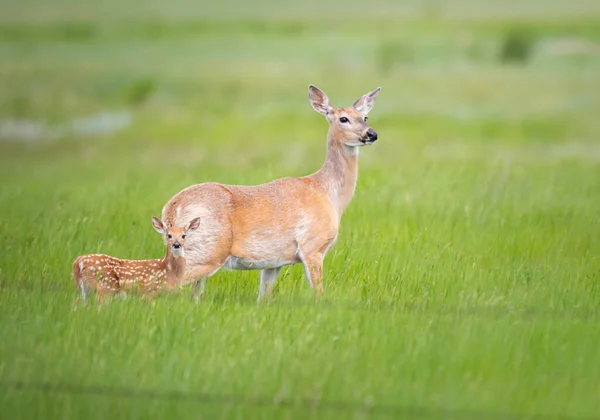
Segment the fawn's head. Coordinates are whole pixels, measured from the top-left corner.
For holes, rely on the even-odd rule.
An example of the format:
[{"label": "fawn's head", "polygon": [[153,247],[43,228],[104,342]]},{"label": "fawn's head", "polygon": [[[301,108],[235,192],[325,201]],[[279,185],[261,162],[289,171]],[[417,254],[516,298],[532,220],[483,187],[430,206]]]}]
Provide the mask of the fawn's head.
[{"label": "fawn's head", "polygon": [[375,99],[380,91],[380,87],[360,97],[351,107],[345,108],[338,108],[331,105],[326,94],[315,86],[309,85],[309,100],[313,108],[318,112],[326,117],[330,125],[330,133],[332,138],[345,145],[351,147],[369,145],[374,143],[378,138],[377,132],[370,127],[366,122],[368,113],[372,109]]},{"label": "fawn's head", "polygon": [[198,228],[200,220],[200,218],[198,217],[189,222],[185,227],[178,227],[176,226],[166,227],[162,220],[153,216],[152,221],[153,226],[156,231],[164,235],[167,247],[174,256],[179,257],[185,256],[184,248],[186,236],[189,232]]}]

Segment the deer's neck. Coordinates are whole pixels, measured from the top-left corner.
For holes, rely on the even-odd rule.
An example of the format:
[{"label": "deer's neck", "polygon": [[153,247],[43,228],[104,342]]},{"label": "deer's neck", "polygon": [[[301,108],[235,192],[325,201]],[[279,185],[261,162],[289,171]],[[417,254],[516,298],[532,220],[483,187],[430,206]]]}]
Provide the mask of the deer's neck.
[{"label": "deer's neck", "polygon": [[164,268],[166,271],[166,278],[167,282],[175,284],[178,283],[183,276],[185,272],[186,268],[186,261],[185,257],[178,257],[172,254],[171,250],[169,249],[166,255],[162,260]]},{"label": "deer's neck", "polygon": [[358,174],[358,160],[359,148],[346,146],[334,139],[330,130],[328,137],[328,147],[326,160],[321,169],[312,176],[314,179],[326,193],[337,210],[338,216],[341,219],[342,214],[354,195]]}]

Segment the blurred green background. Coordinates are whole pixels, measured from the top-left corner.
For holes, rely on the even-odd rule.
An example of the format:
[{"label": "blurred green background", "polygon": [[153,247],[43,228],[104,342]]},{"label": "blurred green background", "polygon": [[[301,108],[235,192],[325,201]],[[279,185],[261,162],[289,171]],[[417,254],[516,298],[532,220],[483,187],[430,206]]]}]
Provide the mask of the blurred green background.
[{"label": "blurred green background", "polygon": [[[330,418],[400,417],[413,418],[580,418],[597,416],[600,397],[600,223],[600,1],[354,1],[158,2],[2,0],[0,18],[0,351],[1,418]],[[302,176],[317,170],[325,158],[327,124],[307,102],[309,83],[324,89],[335,106],[346,106],[376,86],[383,86],[369,120],[381,141],[361,151],[358,190],[343,219],[339,239],[325,261],[324,300],[316,304],[299,267],[284,268],[271,302],[256,306],[259,272],[220,272],[208,281],[205,300],[197,306],[186,291],[148,303],[134,298],[101,306],[78,304],[70,269],[75,256],[99,251],[124,258],[156,258],[165,252],[149,221],[179,189],[203,181],[256,185],[283,176]]]}]

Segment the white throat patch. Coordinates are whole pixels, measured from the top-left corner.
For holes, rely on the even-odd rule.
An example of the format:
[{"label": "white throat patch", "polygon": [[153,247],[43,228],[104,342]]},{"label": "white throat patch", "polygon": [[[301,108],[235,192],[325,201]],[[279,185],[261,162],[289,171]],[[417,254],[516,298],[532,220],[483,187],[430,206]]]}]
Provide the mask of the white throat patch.
[{"label": "white throat patch", "polygon": [[358,156],[360,151],[359,146],[362,146],[362,143],[357,144],[351,143],[353,144],[347,143],[346,143],[344,148],[346,156]]},{"label": "white throat patch", "polygon": [[184,248],[177,248],[179,249],[172,248],[172,254],[176,257],[184,257],[185,255],[185,253]]}]

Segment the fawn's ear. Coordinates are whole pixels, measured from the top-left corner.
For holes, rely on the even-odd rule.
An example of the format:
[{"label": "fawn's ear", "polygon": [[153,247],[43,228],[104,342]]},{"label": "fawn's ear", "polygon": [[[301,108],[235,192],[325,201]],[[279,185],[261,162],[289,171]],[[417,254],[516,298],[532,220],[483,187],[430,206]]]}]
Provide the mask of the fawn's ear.
[{"label": "fawn's ear", "polygon": [[355,109],[365,115],[367,115],[373,107],[375,99],[380,92],[381,88],[379,86],[378,88],[364,95],[356,101],[353,105]]},{"label": "fawn's ear", "polygon": [[315,86],[313,85],[309,85],[309,100],[314,110],[318,112],[323,115],[327,115],[331,111],[333,107],[330,105],[329,100],[326,94]]},{"label": "fawn's ear", "polygon": [[198,228],[200,223],[200,217],[196,217],[187,224],[185,230],[186,228],[186,231],[194,230]]},{"label": "fawn's ear", "polygon": [[165,228],[164,224],[161,219],[158,218],[153,216],[152,219],[152,223],[155,230],[159,233],[164,234],[165,232]]}]

